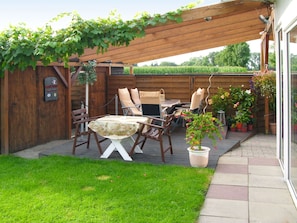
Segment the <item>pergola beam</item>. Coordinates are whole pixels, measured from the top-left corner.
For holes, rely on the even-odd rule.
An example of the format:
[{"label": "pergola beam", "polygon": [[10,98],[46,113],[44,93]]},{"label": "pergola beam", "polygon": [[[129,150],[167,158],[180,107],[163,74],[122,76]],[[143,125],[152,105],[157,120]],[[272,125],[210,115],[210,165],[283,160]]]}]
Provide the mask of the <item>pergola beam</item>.
[{"label": "pergola beam", "polygon": [[[86,61],[95,59],[99,62],[109,61],[116,62],[121,62],[124,64],[135,64],[151,60],[202,50],[253,40],[260,38],[259,33],[266,27],[258,18],[260,14],[267,15],[269,5],[262,2],[253,1],[235,0],[235,1],[217,4],[208,6],[185,11],[182,15],[183,19],[182,23],[169,22],[165,24],[147,28],[145,37],[135,39],[127,46],[116,47],[112,46],[103,54],[97,54],[97,49],[86,49],[83,55],[79,57],[80,61]],[[205,21],[208,16],[210,21]]]}]

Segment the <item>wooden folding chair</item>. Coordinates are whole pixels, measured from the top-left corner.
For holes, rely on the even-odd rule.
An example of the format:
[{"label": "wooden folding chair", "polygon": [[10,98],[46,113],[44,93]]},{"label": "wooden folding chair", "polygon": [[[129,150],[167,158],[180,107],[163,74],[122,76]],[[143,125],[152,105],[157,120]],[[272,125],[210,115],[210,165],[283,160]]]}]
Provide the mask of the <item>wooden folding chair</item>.
[{"label": "wooden folding chair", "polygon": [[[70,113],[72,114],[73,123],[75,126],[75,131],[73,147],[72,153],[74,156],[76,147],[78,147],[84,144],[87,144],[87,148],[89,148],[90,141],[90,137],[93,133],[99,151],[102,155],[102,149],[100,145],[100,143],[106,140],[108,138],[106,138],[99,140],[96,132],[92,131],[90,128],[83,126],[86,125],[91,121],[95,120],[100,117],[99,116],[90,118],[85,108],[74,110]],[[86,140],[81,141],[77,138],[82,136],[87,136],[87,140]]]},{"label": "wooden folding chair", "polygon": [[[167,115],[165,119],[153,117],[151,117],[152,121],[152,123],[139,122],[141,124],[141,128],[139,130],[134,144],[129,154],[131,157],[133,154],[135,149],[138,144],[141,144],[140,149],[142,150],[145,143],[147,139],[151,139],[157,141],[159,141],[160,145],[160,149],[161,153],[162,161],[165,162],[165,154],[168,150],[172,154],[173,154],[172,143],[171,139],[170,128],[172,121],[174,117],[174,114],[169,114],[171,115]],[[163,141],[163,136],[167,136],[169,145],[167,148],[164,148]],[[159,125],[155,124],[151,124],[157,122],[162,123]]]},{"label": "wooden folding chair", "polygon": [[142,112],[144,116],[162,117],[162,111],[160,99],[160,91],[139,91],[140,99],[141,100]]},{"label": "wooden folding chair", "polygon": [[202,108],[204,96],[205,89],[203,88],[199,88],[192,94],[191,98],[191,102],[185,103],[183,103],[182,107],[176,108],[175,117],[175,118],[172,130],[174,130],[176,127],[181,125],[184,126],[185,124],[183,116],[183,113],[187,111],[191,111],[191,112],[200,114],[202,112]]},{"label": "wooden folding chair", "polygon": [[133,102],[130,95],[129,90],[126,88],[119,88],[118,91],[119,99],[122,107],[123,113],[124,115],[141,116],[142,116],[142,113]]},{"label": "wooden folding chair", "polygon": [[130,89],[130,94],[133,101],[136,107],[140,110],[141,110],[141,102],[139,94],[138,88],[134,88]]},{"label": "wooden folding chair", "polygon": [[202,108],[204,96],[205,89],[198,88],[197,91],[196,91],[192,94],[190,107],[189,110],[195,113],[200,113],[202,112]]}]

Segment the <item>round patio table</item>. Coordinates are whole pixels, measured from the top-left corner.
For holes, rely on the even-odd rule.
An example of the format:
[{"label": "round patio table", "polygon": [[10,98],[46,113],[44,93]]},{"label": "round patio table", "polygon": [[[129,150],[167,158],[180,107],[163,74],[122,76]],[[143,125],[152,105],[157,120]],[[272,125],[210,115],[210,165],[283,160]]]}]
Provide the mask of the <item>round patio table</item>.
[{"label": "round patio table", "polygon": [[[101,156],[101,158],[108,158],[113,151],[118,151],[124,160],[129,161],[133,161],[124,147],[122,143],[126,140],[132,147],[135,142],[133,136],[138,130],[140,126],[139,122],[148,122],[149,118],[141,116],[131,116],[113,115],[109,115],[104,117],[96,119],[95,121],[91,121],[88,126],[90,128],[97,133],[102,136],[111,140],[111,143]],[[138,146],[135,151],[137,153],[143,153],[141,149]]]}]

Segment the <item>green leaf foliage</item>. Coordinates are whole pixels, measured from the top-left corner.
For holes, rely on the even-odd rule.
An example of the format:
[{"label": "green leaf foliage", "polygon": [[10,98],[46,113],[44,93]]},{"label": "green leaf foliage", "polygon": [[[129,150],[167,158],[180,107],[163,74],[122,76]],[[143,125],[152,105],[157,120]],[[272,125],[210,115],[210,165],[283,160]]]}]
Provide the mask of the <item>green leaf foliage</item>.
[{"label": "green leaf foliage", "polygon": [[83,63],[82,66],[82,71],[80,71],[78,76],[77,78],[80,84],[89,84],[93,85],[97,80],[96,68],[97,64],[96,60],[92,60],[94,61],[88,61],[87,63]]},{"label": "green leaf foliage", "polygon": [[[145,13],[140,14],[132,20],[126,21],[122,20],[120,16],[112,12],[108,18],[100,18],[88,20],[82,19],[76,12],[68,13],[61,13],[47,23],[44,27],[34,30],[27,28],[25,24],[21,24],[17,26],[12,26],[8,29],[0,32],[0,76],[3,76],[5,70],[12,72],[16,69],[23,70],[30,66],[35,68],[39,60],[45,65],[58,61],[63,61],[65,66],[68,67],[68,60],[70,56],[76,54],[80,56],[84,53],[84,49],[97,47],[97,53],[105,53],[110,46],[127,46],[134,39],[145,35],[145,28],[165,23],[169,21],[180,22],[182,21],[181,15],[183,11],[194,7],[196,4],[192,4],[170,12],[163,15],[158,14],[152,15]],[[71,22],[68,27],[56,30],[52,27],[53,23],[65,17],[71,17]]]},{"label": "green leaf foliage", "polygon": [[224,48],[224,50],[220,52],[217,59],[218,61],[218,65],[223,66],[221,65],[234,66],[246,67],[250,57],[250,52],[249,45],[245,42],[241,43],[232,45],[228,45],[228,46]]},{"label": "green leaf foliage", "polygon": [[[230,73],[247,72],[247,69],[243,67],[222,67],[212,66],[214,67],[208,66],[151,66],[149,67],[134,67],[134,74],[199,74],[220,73]],[[125,66],[124,70],[124,74],[129,74],[129,68]]]}]

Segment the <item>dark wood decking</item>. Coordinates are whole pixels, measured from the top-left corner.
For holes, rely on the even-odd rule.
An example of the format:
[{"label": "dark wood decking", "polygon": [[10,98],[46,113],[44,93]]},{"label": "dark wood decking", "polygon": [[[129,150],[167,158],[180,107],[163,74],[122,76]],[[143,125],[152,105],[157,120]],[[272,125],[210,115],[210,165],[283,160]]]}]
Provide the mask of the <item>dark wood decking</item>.
[{"label": "dark wood decking", "polygon": [[[220,156],[228,151],[238,147],[241,142],[253,135],[253,132],[242,133],[240,132],[228,132],[226,138],[218,141],[217,148],[212,148],[210,140],[204,140],[202,144],[211,147],[209,162],[208,167],[212,168],[216,168],[217,162]],[[172,134],[173,150],[173,156],[169,152],[165,154],[165,158],[166,164],[177,165],[190,166],[188,155],[187,146],[185,142],[185,128],[176,128]],[[132,162],[147,162],[155,164],[164,164],[161,159],[161,155],[159,145],[159,143],[151,140],[146,142],[143,150],[143,154],[135,154],[132,156],[133,160]],[[72,150],[73,140],[70,140],[64,144],[60,145],[39,153],[39,156],[46,156],[55,154],[58,155],[65,155],[72,156]],[[95,159],[101,159],[98,150],[97,146],[93,138],[89,149],[84,145],[76,149],[76,157],[88,158]],[[111,155],[108,159],[113,160],[123,160],[119,153],[115,151]],[[107,148],[111,141],[107,140],[101,144],[104,151]],[[128,152],[132,146],[128,144],[124,145]]]}]

